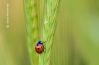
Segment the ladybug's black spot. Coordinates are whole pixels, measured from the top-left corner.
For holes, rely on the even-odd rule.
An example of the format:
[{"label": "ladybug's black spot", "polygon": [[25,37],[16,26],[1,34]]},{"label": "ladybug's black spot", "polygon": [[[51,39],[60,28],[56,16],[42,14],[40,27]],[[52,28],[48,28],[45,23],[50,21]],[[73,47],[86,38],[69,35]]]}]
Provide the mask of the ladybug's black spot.
[{"label": "ladybug's black spot", "polygon": [[40,48],[36,48],[39,50],[40,50]]}]

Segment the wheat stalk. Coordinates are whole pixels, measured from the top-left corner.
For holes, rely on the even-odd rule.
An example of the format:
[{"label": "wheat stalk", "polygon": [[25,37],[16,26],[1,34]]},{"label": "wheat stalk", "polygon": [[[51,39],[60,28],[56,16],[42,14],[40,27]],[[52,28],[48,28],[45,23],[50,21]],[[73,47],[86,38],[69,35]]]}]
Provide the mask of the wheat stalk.
[{"label": "wheat stalk", "polygon": [[[37,4],[35,0],[25,0],[25,10],[27,22],[27,26],[28,38],[28,44],[29,54],[31,62],[31,65],[49,65],[50,59],[51,48],[54,34],[56,26],[56,22],[55,20],[57,12],[58,4],[59,4],[59,0],[43,0],[42,2],[44,6],[44,10],[42,10],[44,15],[40,15],[43,17],[38,17],[43,19],[39,19],[40,22],[38,22],[38,19],[36,4]],[[45,53],[40,54],[40,55],[35,52],[35,46],[37,42],[39,39],[39,34],[41,34],[41,41],[42,39],[45,43],[45,46],[46,48],[44,52]],[[39,26],[38,28],[39,23],[41,22],[40,20],[43,20],[44,21],[41,27],[43,28],[40,28],[41,30],[41,32],[39,31]]]},{"label": "wheat stalk", "polygon": [[57,13],[58,3],[59,5],[59,0],[45,0],[45,1],[44,5],[45,3],[44,15],[43,21],[44,21],[42,25],[42,35],[41,39],[45,42],[45,48],[46,46],[45,51],[42,55],[39,56],[39,65],[49,65],[50,64],[50,60],[51,48],[53,40],[53,38],[56,26],[56,21],[55,21]]},{"label": "wheat stalk", "polygon": [[28,47],[29,55],[31,63],[31,65],[38,65],[38,55],[35,51],[35,46],[37,42],[39,39],[39,35],[38,22],[38,17],[36,9],[36,1],[34,0],[25,0],[25,10],[27,22],[26,26],[27,25],[28,41]]}]

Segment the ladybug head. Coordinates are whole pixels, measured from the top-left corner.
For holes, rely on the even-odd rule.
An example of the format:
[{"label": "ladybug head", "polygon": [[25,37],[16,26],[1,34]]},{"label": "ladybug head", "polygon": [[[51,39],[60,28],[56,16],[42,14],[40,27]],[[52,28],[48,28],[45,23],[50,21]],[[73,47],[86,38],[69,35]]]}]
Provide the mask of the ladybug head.
[{"label": "ladybug head", "polygon": [[42,44],[44,43],[42,41],[38,41],[37,45]]}]

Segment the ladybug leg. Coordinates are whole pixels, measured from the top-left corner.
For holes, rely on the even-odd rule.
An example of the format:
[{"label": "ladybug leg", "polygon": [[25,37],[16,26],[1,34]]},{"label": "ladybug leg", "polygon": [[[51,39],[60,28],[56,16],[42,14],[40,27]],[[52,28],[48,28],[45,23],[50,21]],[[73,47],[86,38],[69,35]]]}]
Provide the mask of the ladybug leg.
[{"label": "ladybug leg", "polygon": [[44,42],[44,51],[46,54],[46,44]]},{"label": "ladybug leg", "polygon": [[46,46],[44,44],[44,52],[46,52]]},{"label": "ladybug leg", "polygon": [[43,42],[42,42],[44,46],[44,53],[46,53],[46,43],[47,41]]}]

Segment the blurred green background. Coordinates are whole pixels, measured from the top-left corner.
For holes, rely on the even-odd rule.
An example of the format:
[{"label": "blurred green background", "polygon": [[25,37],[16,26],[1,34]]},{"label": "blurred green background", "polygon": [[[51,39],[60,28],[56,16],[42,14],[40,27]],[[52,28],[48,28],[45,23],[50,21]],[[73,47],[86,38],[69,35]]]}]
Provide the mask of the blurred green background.
[{"label": "blurred green background", "polygon": [[[57,19],[57,27],[55,33],[53,45],[51,54],[51,58],[50,65],[99,65],[99,29],[99,1],[97,0],[61,0],[60,2],[58,14]],[[9,0],[10,5],[9,7],[9,11],[10,27],[8,30],[6,27],[6,0],[0,0],[0,65],[30,65],[30,61],[28,56],[27,47],[27,43],[26,38],[27,36],[25,24],[26,23],[25,19],[24,8],[23,0]]]}]

